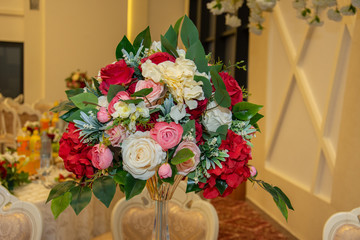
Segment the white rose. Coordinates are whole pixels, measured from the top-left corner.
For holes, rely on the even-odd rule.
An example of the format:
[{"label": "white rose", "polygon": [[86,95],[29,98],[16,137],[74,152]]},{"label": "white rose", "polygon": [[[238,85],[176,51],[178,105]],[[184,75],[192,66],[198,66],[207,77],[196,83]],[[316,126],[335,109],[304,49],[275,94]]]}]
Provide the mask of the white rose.
[{"label": "white rose", "polygon": [[[207,110],[203,119],[203,123],[207,130],[212,132],[216,132],[217,128],[221,126],[222,125],[227,125],[230,127],[232,120],[232,112],[227,108],[222,107],[216,105],[218,104],[214,101],[209,104],[208,103],[207,109],[211,110]],[[215,108],[213,107],[218,106]]]},{"label": "white rose", "polygon": [[162,151],[161,147],[156,141],[152,139],[149,132],[141,132],[139,131],[129,137],[123,141],[122,146],[122,150],[123,166],[124,170],[128,171],[133,177],[137,179],[146,180],[152,177],[156,172],[156,168],[166,157],[166,153]]}]

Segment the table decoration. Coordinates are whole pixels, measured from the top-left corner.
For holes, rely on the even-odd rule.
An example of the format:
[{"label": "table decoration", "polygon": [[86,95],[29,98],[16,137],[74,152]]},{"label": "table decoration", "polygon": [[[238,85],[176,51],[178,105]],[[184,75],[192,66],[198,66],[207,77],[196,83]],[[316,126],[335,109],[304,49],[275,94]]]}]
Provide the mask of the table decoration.
[{"label": "table decoration", "polygon": [[[149,27],[140,33],[131,44],[125,35],[116,48],[116,61],[102,68],[96,78],[92,78],[92,84],[86,83],[86,87],[66,91],[68,100],[59,104],[53,111],[67,111],[60,117],[70,124],[60,140],[59,156],[63,159],[65,168],[76,175],[78,181],[66,181],[57,185],[51,190],[47,202],[52,200],[51,207],[55,218],[70,205],[78,215],[90,201],[93,194],[108,207],[114,196],[117,184],[125,194],[127,200],[141,193],[146,186],[152,198],[157,202],[153,239],[169,239],[165,204],[171,197],[178,183],[182,180],[187,180],[187,192],[202,191],[205,198],[226,197],[243,182],[249,179],[270,193],[286,219],[288,215],[288,208],[293,209],[289,200],[280,189],[256,178],[256,169],[250,166],[252,139],[259,130],[258,122],[263,116],[258,112],[263,106],[243,101],[243,91],[223,63],[210,61],[199,39],[198,31],[193,23],[186,15],[177,21],[161,38],[160,42],[152,42]],[[180,38],[186,50],[178,48],[178,38]]]},{"label": "table decoration", "polygon": [[90,81],[90,79],[87,74],[87,72],[83,72],[79,70],[76,70],[70,74],[70,76],[65,79],[66,85],[67,88],[71,89],[82,88],[86,86],[86,82]]},{"label": "table decoration", "polygon": [[12,193],[15,188],[21,185],[26,184],[31,182],[29,179],[29,174],[21,169],[29,160],[27,156],[22,155],[18,155],[17,153],[10,150],[7,150],[4,154],[0,154],[0,181],[1,185],[8,189]]}]

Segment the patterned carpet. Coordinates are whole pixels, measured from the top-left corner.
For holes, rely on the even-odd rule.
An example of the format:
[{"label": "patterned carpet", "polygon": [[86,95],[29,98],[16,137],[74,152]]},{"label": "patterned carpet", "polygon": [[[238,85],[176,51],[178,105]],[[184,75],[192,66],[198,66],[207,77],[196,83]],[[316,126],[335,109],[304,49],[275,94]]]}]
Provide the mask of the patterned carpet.
[{"label": "patterned carpet", "polygon": [[250,203],[246,201],[240,201],[227,198],[218,198],[211,201],[216,209],[219,219],[219,235],[218,240],[295,240],[296,238],[291,235],[282,228],[263,213],[258,210]]}]

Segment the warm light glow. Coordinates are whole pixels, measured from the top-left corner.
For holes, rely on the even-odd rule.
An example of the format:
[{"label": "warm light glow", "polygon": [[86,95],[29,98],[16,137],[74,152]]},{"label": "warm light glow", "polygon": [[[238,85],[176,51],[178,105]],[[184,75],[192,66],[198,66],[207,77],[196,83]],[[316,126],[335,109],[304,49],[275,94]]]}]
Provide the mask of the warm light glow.
[{"label": "warm light glow", "polygon": [[133,7],[134,3],[133,5],[133,0],[128,0],[128,4],[127,17],[127,36],[130,41],[132,40],[132,21]]}]

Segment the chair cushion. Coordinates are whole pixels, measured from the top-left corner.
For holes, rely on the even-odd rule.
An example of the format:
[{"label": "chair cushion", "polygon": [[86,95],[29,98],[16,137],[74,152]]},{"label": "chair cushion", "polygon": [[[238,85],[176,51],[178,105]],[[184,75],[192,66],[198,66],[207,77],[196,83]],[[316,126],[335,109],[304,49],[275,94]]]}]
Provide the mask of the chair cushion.
[{"label": "chair cushion", "polygon": [[0,239],[15,240],[29,240],[31,236],[32,227],[29,218],[25,214],[21,213],[14,213],[10,214],[0,215]]},{"label": "chair cushion", "polygon": [[352,224],[345,224],[343,225],[337,229],[335,235],[334,240],[344,240],[342,239],[355,240],[360,239],[360,227],[357,226]]}]

